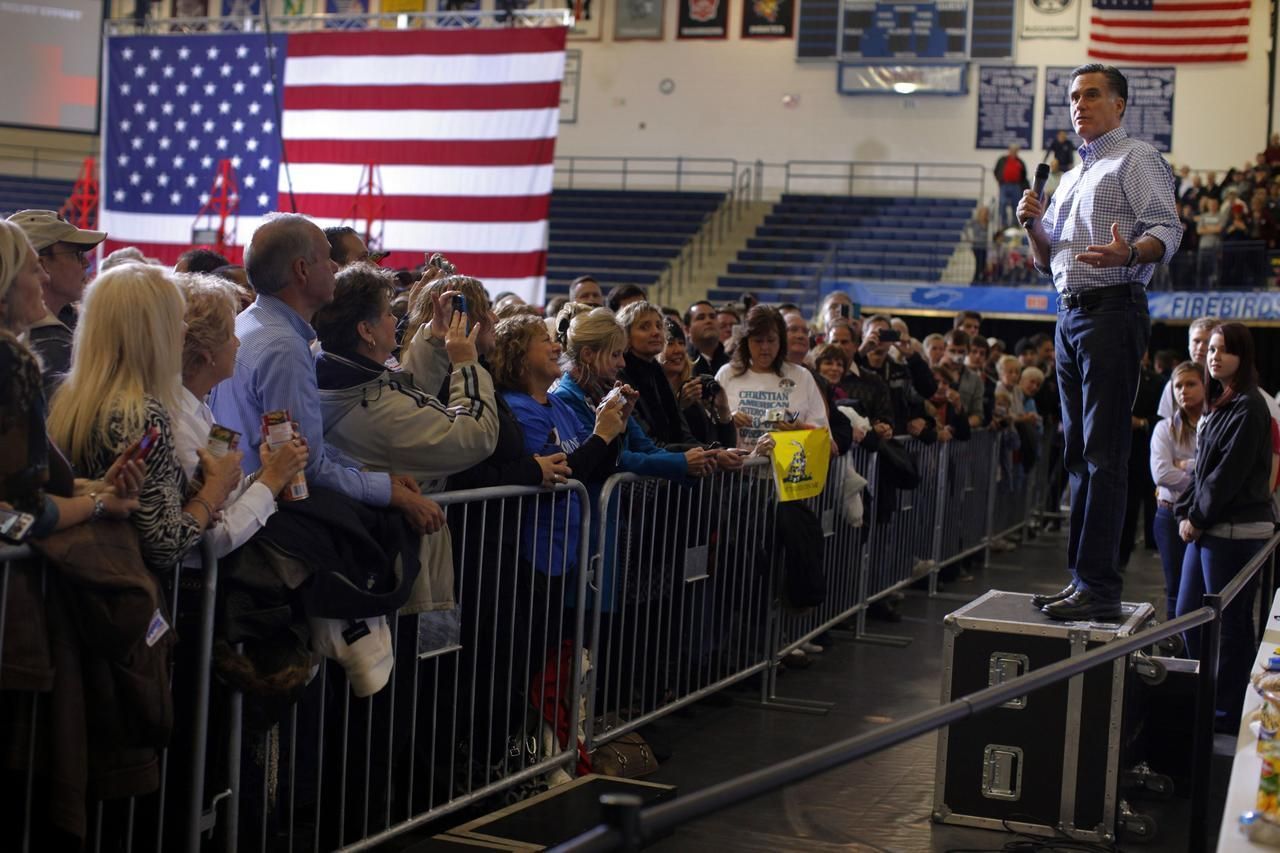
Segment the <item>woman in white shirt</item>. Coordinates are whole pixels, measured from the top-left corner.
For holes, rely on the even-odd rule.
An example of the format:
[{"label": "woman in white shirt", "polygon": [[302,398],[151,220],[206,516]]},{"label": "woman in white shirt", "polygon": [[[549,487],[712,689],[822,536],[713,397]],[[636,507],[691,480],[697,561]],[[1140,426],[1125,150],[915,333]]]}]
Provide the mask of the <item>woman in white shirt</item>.
[{"label": "woman in white shirt", "polygon": [[761,436],[765,435],[771,422],[780,419],[782,428],[796,430],[828,427],[826,404],[822,393],[812,375],[805,367],[787,362],[784,344],[787,334],[786,324],[781,314],[771,306],[757,305],[748,312],[740,338],[734,348],[731,361],[717,372],[716,380],[724,389],[738,434],[740,448],[754,449]]},{"label": "woman in white shirt", "polygon": [[1150,467],[1157,493],[1157,507],[1153,528],[1164,572],[1166,587],[1167,619],[1174,618],[1183,561],[1187,545],[1178,534],[1179,523],[1173,512],[1173,505],[1193,482],[1196,447],[1196,428],[1203,413],[1206,393],[1202,367],[1194,361],[1180,363],[1173,371],[1170,382],[1176,406],[1171,418],[1161,420],[1156,424],[1151,441]]},{"label": "woman in white shirt", "polygon": [[[214,416],[205,400],[214,386],[233,375],[239,342],[235,335],[235,318],[239,304],[232,283],[215,277],[197,274],[177,274],[173,276],[186,297],[186,329],[182,357],[182,388],[173,418],[176,455],[189,481],[196,481],[200,452],[206,450]],[[308,452],[304,441],[298,440],[273,452],[263,443],[260,449],[264,465],[251,477],[243,478],[222,507],[220,520],[204,532],[218,558],[227,555],[252,537],[276,510],[276,496],[306,464]],[[240,442],[258,440],[261,436],[240,436]],[[198,554],[189,555],[198,561]]]}]

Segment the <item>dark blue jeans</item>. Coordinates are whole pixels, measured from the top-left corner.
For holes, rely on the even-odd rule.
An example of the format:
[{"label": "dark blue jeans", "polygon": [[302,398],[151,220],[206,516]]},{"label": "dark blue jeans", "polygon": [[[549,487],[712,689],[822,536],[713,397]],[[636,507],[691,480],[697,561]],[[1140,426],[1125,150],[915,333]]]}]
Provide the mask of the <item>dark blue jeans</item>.
[{"label": "dark blue jeans", "polygon": [[[1224,610],[1221,619],[1221,636],[1216,707],[1218,719],[1233,726],[1238,723],[1242,709],[1243,696],[1257,652],[1257,641],[1254,634],[1252,608],[1257,582],[1256,576]],[[1201,607],[1203,594],[1219,592],[1265,544],[1266,539],[1231,539],[1202,535],[1199,540],[1187,545],[1177,603],[1177,614],[1182,615]],[[1186,632],[1187,654],[1194,659],[1200,655],[1200,627]]]},{"label": "dark blue jeans", "polygon": [[1170,509],[1159,505],[1153,521],[1153,531],[1160,556],[1165,579],[1166,601],[1166,619],[1174,619],[1179,592],[1182,567],[1187,546],[1180,537],[1178,531],[1178,522]]},{"label": "dark blue jeans", "polygon": [[1119,291],[1086,308],[1059,308],[1056,332],[1056,367],[1062,410],[1065,467],[1070,477],[1071,509],[1067,562],[1075,583],[1105,601],[1120,601],[1123,580],[1118,568],[1119,544],[1125,515],[1131,433],[1131,412],[1138,385],[1140,361],[1149,341],[1150,323],[1145,294],[1140,289]]},{"label": "dark blue jeans", "polygon": [[999,199],[998,224],[1002,229],[1016,224],[1016,208],[1024,192],[1019,184],[999,184]]}]

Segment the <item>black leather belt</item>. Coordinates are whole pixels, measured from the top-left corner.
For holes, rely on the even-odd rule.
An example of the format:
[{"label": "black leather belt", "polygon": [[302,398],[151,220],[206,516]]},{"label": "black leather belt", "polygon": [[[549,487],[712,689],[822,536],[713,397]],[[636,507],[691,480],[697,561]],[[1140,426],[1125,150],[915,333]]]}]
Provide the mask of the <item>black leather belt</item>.
[{"label": "black leather belt", "polygon": [[1066,291],[1058,294],[1059,308],[1066,309],[1091,308],[1109,299],[1137,296],[1145,296],[1145,285],[1139,282],[1127,283],[1075,291]]}]

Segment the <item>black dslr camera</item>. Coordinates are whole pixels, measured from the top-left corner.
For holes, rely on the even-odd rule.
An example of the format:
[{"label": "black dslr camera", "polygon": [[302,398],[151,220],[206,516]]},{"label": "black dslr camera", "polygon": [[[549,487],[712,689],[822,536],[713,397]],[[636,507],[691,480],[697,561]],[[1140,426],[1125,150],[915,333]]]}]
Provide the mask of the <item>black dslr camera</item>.
[{"label": "black dslr camera", "polygon": [[699,374],[697,378],[701,384],[701,398],[705,401],[712,401],[723,388],[712,376],[705,374]]}]

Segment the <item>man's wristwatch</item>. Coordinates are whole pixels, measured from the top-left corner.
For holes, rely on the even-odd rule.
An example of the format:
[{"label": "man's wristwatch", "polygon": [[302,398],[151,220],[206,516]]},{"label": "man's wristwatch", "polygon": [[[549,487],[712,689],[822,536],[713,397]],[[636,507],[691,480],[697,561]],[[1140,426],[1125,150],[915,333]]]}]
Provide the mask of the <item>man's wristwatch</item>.
[{"label": "man's wristwatch", "polygon": [[1125,266],[1128,267],[1132,267],[1138,259],[1139,255],[1139,251],[1136,244],[1131,244],[1129,247],[1129,254]]}]

